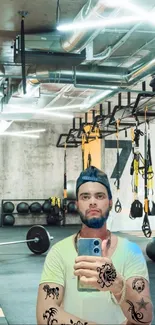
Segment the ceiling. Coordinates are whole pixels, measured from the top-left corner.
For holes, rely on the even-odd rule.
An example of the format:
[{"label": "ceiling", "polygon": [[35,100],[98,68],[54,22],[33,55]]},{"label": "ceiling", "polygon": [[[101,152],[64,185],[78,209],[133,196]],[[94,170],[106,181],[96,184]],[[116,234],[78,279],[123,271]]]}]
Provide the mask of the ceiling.
[{"label": "ceiling", "polygon": [[[1,108],[0,119],[7,121],[45,121],[49,123],[72,123],[72,116],[85,118],[85,113],[94,109],[98,113],[101,102],[103,106],[103,114],[107,116],[109,120],[115,106],[119,106],[116,112],[115,118],[125,119],[130,123],[133,119],[133,106],[138,94],[141,90],[152,92],[152,88],[149,84],[155,71],[154,55],[155,51],[155,25],[150,21],[138,20],[133,22],[121,23],[122,17],[136,16],[137,12],[130,11],[129,8],[124,8],[115,1],[115,5],[111,7],[111,0],[38,0],[34,1],[28,0],[1,0],[0,21],[0,92]],[[91,30],[82,29],[69,32],[63,32],[56,30],[56,24],[80,21],[82,23],[87,17],[88,21],[93,16],[96,21],[109,19],[113,24],[103,27],[95,28],[95,23]],[[130,1],[145,12],[154,13],[155,7],[154,0],[145,1],[139,0]],[[19,11],[28,12],[24,19],[25,49],[24,55],[25,63],[22,70],[23,57],[21,60],[21,22],[22,16]],[[138,107],[144,111],[146,101],[151,113],[154,109],[154,93],[152,96],[143,98]],[[24,79],[26,83],[26,94],[23,94]],[[121,92],[121,102],[118,103],[118,96]],[[119,24],[115,22],[115,18],[120,20]],[[143,80],[147,83],[142,87]],[[130,105],[128,99],[130,91]],[[53,113],[61,115],[56,117]],[[64,114],[69,114],[68,119]],[[109,112],[108,106],[111,101]],[[81,11],[84,6],[85,10]],[[124,106],[123,110],[120,106]]]}]

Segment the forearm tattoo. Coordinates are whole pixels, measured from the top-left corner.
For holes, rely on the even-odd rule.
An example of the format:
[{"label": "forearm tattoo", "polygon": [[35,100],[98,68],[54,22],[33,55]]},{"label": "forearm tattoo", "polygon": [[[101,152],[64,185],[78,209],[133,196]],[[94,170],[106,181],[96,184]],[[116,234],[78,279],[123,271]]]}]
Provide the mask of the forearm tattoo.
[{"label": "forearm tattoo", "polygon": [[132,302],[128,300],[125,301],[130,305],[130,306],[128,310],[131,314],[132,319],[137,322],[141,323],[146,323],[146,321],[144,322],[142,320],[144,317],[143,313],[135,310],[135,308]]},{"label": "forearm tattoo", "polygon": [[47,299],[47,297],[51,297],[52,294],[54,300],[54,298],[58,299],[59,295],[59,288],[58,287],[54,288],[50,288],[50,286],[48,285],[44,285],[43,289],[46,293],[46,295],[45,299]]},{"label": "forearm tattoo", "polygon": [[135,290],[139,293],[141,293],[145,288],[145,283],[143,278],[135,278],[132,284],[133,291],[134,290]]},{"label": "forearm tattoo", "polygon": [[[48,311],[47,309],[43,315],[43,319],[47,319],[47,325],[57,324],[58,322],[58,321],[55,317],[56,313],[57,315],[58,310],[55,308],[50,308]],[[87,322],[82,323],[81,321],[74,322],[74,321],[70,319],[70,322],[66,324],[79,325],[86,325],[89,323]],[[62,325],[67,325],[65,324],[59,324]]]},{"label": "forearm tattoo", "polygon": [[101,288],[104,288],[104,286],[109,287],[112,285],[115,280],[117,276],[116,270],[113,265],[113,264],[106,263],[100,267],[97,268],[97,272],[99,272],[99,280],[96,282],[100,284]]}]

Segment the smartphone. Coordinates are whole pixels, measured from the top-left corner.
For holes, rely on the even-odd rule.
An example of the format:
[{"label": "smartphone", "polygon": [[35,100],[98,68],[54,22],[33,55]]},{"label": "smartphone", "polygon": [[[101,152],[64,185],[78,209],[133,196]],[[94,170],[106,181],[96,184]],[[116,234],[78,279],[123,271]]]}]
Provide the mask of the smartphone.
[{"label": "smartphone", "polygon": [[[77,242],[77,246],[78,256],[102,256],[102,251],[101,246],[102,248],[102,243],[101,239],[97,238],[79,238]],[[79,276],[77,280],[77,285],[78,291],[100,291],[90,286],[81,284]]]}]

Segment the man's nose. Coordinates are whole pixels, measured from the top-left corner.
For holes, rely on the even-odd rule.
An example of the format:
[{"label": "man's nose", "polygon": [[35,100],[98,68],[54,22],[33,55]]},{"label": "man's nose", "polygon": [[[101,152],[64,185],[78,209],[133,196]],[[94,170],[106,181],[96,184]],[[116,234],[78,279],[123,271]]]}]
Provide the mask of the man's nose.
[{"label": "man's nose", "polygon": [[90,206],[96,206],[97,204],[96,199],[93,195],[90,199]]}]

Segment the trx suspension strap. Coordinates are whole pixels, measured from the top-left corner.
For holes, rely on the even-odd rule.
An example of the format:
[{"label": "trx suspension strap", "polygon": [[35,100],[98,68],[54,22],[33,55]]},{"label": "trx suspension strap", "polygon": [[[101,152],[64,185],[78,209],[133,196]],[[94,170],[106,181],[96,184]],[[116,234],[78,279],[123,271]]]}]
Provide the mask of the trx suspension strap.
[{"label": "trx suspension strap", "polygon": [[145,110],[145,123],[144,140],[144,168],[145,172],[144,183],[144,217],[142,226],[142,230],[145,236],[145,237],[149,238],[150,237],[152,233],[149,222],[148,217],[148,177],[147,173],[148,171],[148,162],[147,147],[148,143],[147,142],[147,126],[146,115],[147,107]]},{"label": "trx suspension strap", "polygon": [[81,147],[82,151],[82,169],[84,172],[85,167],[84,169],[85,166],[84,165],[85,160],[84,162],[84,150],[85,140],[85,136],[86,135],[82,134],[82,143]]},{"label": "trx suspension strap", "polygon": [[134,130],[134,134],[135,135],[131,134],[132,140],[133,158],[133,160],[131,166],[130,173],[133,177],[133,182],[132,180],[133,185],[132,186],[134,195],[134,199],[131,205],[130,213],[129,217],[132,219],[139,218],[143,216],[143,206],[141,202],[139,201],[138,196],[139,178],[139,170],[140,168],[139,163],[140,159],[139,144],[140,134],[142,137],[143,133],[139,128],[138,130],[138,124],[136,124],[136,129]]},{"label": "trx suspension strap", "polygon": [[120,169],[119,162],[119,138],[118,140],[119,125],[120,121],[118,120],[117,119],[116,126],[116,130],[117,146],[117,177],[115,182],[117,189],[117,200],[115,204],[115,211],[116,213],[120,213],[122,211],[122,207],[119,199],[120,181],[120,177],[119,172],[120,174],[119,167]]},{"label": "trx suspension strap", "polygon": [[148,159],[149,163],[148,170],[148,191],[149,197],[150,199],[150,195],[151,193],[152,208],[151,210],[149,206],[148,213],[150,215],[155,215],[155,205],[153,197],[154,199],[154,192],[153,188],[154,186],[153,182],[154,174],[152,165],[151,148],[150,130],[150,125],[148,120],[147,122],[148,126]]},{"label": "trx suspension strap", "polygon": [[67,210],[67,170],[66,157],[67,159],[66,150],[66,144],[65,142],[64,149],[64,190],[63,205],[63,213],[65,217],[65,214]]}]

